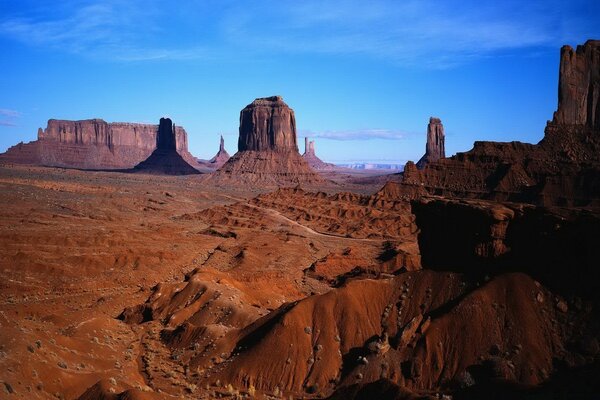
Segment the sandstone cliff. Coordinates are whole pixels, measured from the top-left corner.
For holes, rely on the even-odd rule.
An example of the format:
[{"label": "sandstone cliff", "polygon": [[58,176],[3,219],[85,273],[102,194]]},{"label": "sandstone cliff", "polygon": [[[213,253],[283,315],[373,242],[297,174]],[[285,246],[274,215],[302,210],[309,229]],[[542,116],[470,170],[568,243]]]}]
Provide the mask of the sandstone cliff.
[{"label": "sandstone cliff", "polygon": [[240,114],[240,122],[238,146],[238,151],[289,151],[298,152],[298,148],[296,140],[296,126],[294,112],[283,100],[282,96],[274,96],[270,97],[257,99],[243,109]]},{"label": "sandstone cliff", "polygon": [[[148,157],[157,146],[158,125],[131,123],[108,123],[101,119],[96,119],[73,121],[49,119],[46,130],[38,129],[38,140],[28,143],[19,143],[0,156],[0,160],[8,162],[89,169],[118,169],[131,168]],[[177,150],[190,164],[196,162],[188,150],[187,132],[181,127],[176,127],[175,131]]]},{"label": "sandstone cliff", "polygon": [[553,123],[564,125],[584,125],[591,128],[600,129],[600,40],[589,40],[582,46],[577,46],[576,50],[567,45],[562,47],[560,59],[558,110],[554,114]]},{"label": "sandstone cliff", "polygon": [[598,91],[600,87],[600,41],[590,40],[574,52],[569,46],[562,48],[560,62],[559,91],[558,107],[553,120],[548,122],[543,139],[538,144],[486,142],[475,142],[472,150],[429,163],[420,171],[411,161],[405,166],[402,182],[408,194],[411,187],[418,186],[432,194],[448,196],[516,201],[547,205],[582,206],[600,206],[600,131],[598,107]]}]

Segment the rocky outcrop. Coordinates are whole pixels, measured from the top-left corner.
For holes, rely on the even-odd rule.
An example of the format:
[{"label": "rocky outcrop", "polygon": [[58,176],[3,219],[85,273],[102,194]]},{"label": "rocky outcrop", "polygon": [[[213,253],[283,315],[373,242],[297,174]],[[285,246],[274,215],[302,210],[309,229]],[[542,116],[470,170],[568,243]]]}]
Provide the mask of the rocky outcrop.
[{"label": "rocky outcrop", "polygon": [[[45,130],[38,129],[38,140],[28,143],[19,143],[0,156],[1,161],[16,163],[89,169],[118,169],[131,168],[148,157],[157,146],[158,125],[149,124],[127,123],[108,123],[101,119],[96,119],[73,121],[50,119]],[[188,152],[188,141],[186,131],[181,127],[176,127],[174,133],[177,145],[177,152],[190,163],[194,163],[194,157]]]},{"label": "rocky outcrop", "polygon": [[198,174],[199,172],[184,160],[180,154],[176,150],[177,146],[176,141],[175,127],[170,118],[161,118],[159,124],[157,140],[157,147],[147,159],[135,166],[134,171],[139,172],[155,174],[180,175]]},{"label": "rocky outcrop", "polygon": [[298,152],[294,112],[283,100],[279,95],[255,100],[241,111],[238,146],[238,152],[233,156],[217,171],[207,181],[219,184],[241,184],[275,186],[295,186],[299,184],[315,184],[324,182],[323,178],[314,172]]},{"label": "rocky outcrop", "polygon": [[318,170],[332,170],[337,167],[333,164],[323,162],[320,158],[316,156],[315,149],[315,141],[309,141],[309,137],[305,137],[305,152],[302,156],[307,162],[311,168]]},{"label": "rocky outcrop", "polygon": [[228,153],[225,149],[223,136],[221,136],[220,139],[220,144],[219,149],[216,155],[206,163],[207,165],[217,169],[221,167],[223,165],[230,159],[230,155]]},{"label": "rocky outcrop", "polygon": [[427,129],[427,134],[426,151],[423,157],[418,161],[416,165],[418,169],[423,169],[427,163],[437,161],[445,157],[445,141],[444,128],[439,118],[431,117]]},{"label": "rocky outcrop", "polygon": [[[600,233],[600,213],[575,209],[547,208],[524,204],[505,203],[477,200],[464,200],[424,197],[413,201],[411,207],[416,219],[419,247],[424,268],[483,274],[503,273],[509,271],[525,272],[563,295],[575,295],[599,298],[595,283],[600,278],[600,274],[596,266],[600,252],[595,239]],[[565,274],[565,265],[575,265],[577,269]]]},{"label": "rocky outcrop", "polygon": [[283,100],[282,96],[271,96],[273,97],[259,98],[255,100],[241,111],[240,116],[239,138],[238,143],[238,151],[263,151],[298,152],[298,148],[296,138],[296,126],[294,112]]},{"label": "rocky outcrop", "polygon": [[600,127],[598,123],[598,91],[600,87],[600,41],[589,41],[574,52],[568,47],[563,47],[561,54],[558,109],[552,121],[548,122],[543,139],[537,145],[518,142],[503,143],[495,142],[475,142],[472,150],[428,163],[420,170],[411,162],[407,163],[402,178],[403,185],[413,187],[417,186],[431,194],[459,197],[517,201],[545,205],[578,206],[600,206]]},{"label": "rocky outcrop", "polygon": [[567,45],[561,48],[558,100],[558,108],[554,115],[553,123],[561,125],[583,125],[595,129],[600,129],[600,40],[589,40],[582,46],[577,46],[576,50]]}]

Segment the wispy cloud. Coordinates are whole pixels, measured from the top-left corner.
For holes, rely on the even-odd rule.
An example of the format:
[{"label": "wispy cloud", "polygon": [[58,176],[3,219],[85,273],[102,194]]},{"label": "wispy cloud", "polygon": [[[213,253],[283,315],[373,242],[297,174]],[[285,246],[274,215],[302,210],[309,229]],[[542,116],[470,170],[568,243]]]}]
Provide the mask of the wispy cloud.
[{"label": "wispy cloud", "polygon": [[83,0],[58,6],[61,12],[57,13],[49,6],[41,11],[24,0],[26,5],[0,16],[0,35],[17,40],[28,45],[54,49],[84,56],[116,61],[191,60],[246,60],[286,53],[360,56],[400,65],[445,68],[466,63],[495,53],[542,46],[555,47],[573,41],[580,41],[599,32],[597,21],[593,18],[600,10],[595,0],[538,0],[524,1],[451,0],[445,1],[423,0],[375,0],[367,2],[359,0],[340,0],[332,3],[315,0],[269,0],[248,4],[229,0],[194,2],[181,2],[174,8],[171,2],[159,0]]},{"label": "wispy cloud", "polygon": [[17,111],[9,109],[0,109],[0,116],[8,117],[12,117],[15,118],[21,116],[21,113]]},{"label": "wispy cloud", "polygon": [[370,140],[374,139],[397,140],[403,139],[410,135],[409,133],[398,130],[382,129],[360,129],[356,130],[344,130],[336,131],[332,130],[322,131],[312,131],[306,130],[300,131],[299,135],[302,137],[315,138],[320,138],[343,141],[348,140]]},{"label": "wispy cloud", "polygon": [[10,127],[14,127],[17,126],[16,119],[17,119],[23,114],[18,111],[12,110],[10,109],[0,108],[0,126]]}]

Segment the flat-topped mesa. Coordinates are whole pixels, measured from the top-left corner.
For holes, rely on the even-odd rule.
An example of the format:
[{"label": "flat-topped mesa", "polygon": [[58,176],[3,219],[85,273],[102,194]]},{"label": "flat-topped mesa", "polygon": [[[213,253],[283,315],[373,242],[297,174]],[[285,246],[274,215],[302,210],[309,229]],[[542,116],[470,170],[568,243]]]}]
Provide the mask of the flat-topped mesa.
[{"label": "flat-topped mesa", "polygon": [[[49,119],[46,129],[38,128],[38,140],[28,143],[21,143],[11,148],[5,153],[0,155],[0,161],[38,165],[88,169],[124,169],[131,168],[145,159],[157,148],[159,125],[121,122],[110,123],[98,118],[85,120],[67,120]],[[173,142],[178,153],[189,163],[194,165],[195,160],[188,150],[187,133],[181,126],[171,127],[174,138]]]},{"label": "flat-topped mesa", "polygon": [[563,125],[584,125],[589,128],[600,129],[600,40],[589,40],[583,45],[577,46],[576,50],[567,45],[561,47],[560,59],[558,101],[558,108],[553,117],[553,123]]},{"label": "flat-topped mesa", "polygon": [[427,135],[426,150],[424,155],[416,164],[417,168],[422,169],[428,163],[437,161],[445,157],[445,139],[444,128],[439,118],[434,117],[430,117],[429,123],[427,129]]},{"label": "flat-topped mesa", "polygon": [[283,100],[282,96],[271,96],[273,97],[258,98],[243,109],[240,113],[240,122],[238,146],[238,151],[263,151],[267,150],[283,152],[288,151],[293,151],[298,152],[298,148],[296,140],[296,125],[294,112]]}]

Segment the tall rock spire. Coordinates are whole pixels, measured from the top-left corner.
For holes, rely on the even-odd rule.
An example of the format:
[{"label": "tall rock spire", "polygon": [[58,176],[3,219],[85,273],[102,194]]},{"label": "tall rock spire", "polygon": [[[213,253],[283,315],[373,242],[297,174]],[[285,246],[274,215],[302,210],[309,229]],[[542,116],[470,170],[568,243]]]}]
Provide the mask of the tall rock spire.
[{"label": "tall rock spire", "polygon": [[428,124],[427,133],[426,151],[424,155],[417,163],[417,168],[422,169],[427,163],[437,161],[440,159],[445,158],[445,139],[444,128],[439,118],[431,117]]},{"label": "tall rock spire", "polygon": [[560,59],[558,96],[558,109],[554,114],[553,123],[564,125],[584,125],[589,128],[600,129],[600,40],[589,40],[583,45],[578,45],[575,51],[571,46],[566,45],[561,48]]}]

